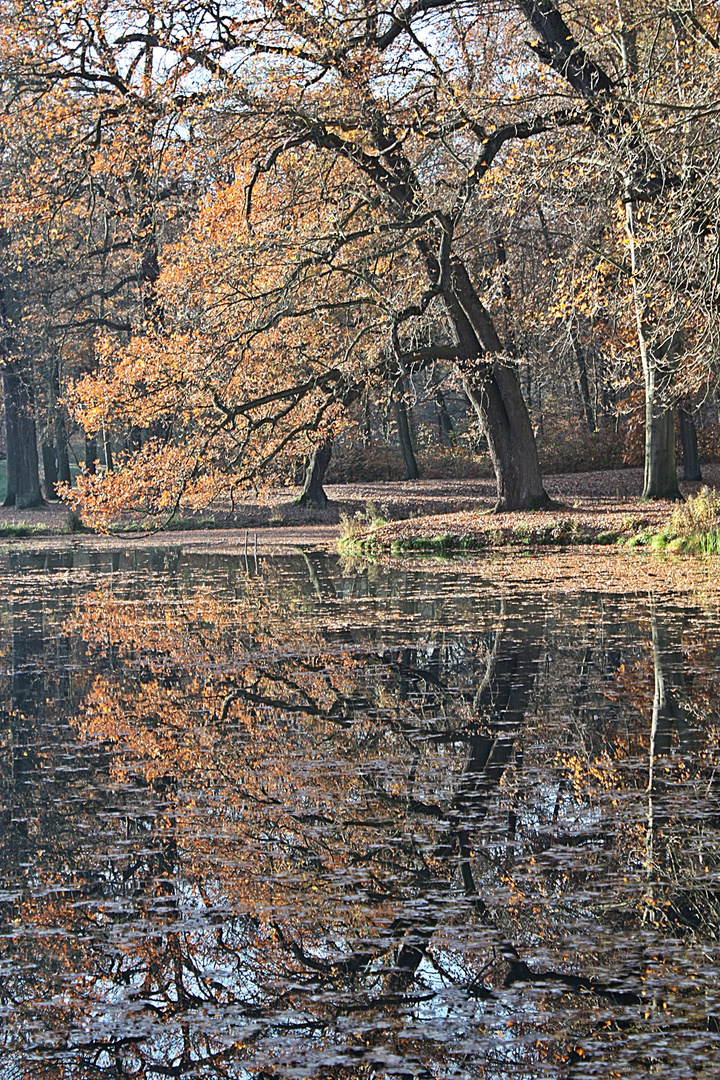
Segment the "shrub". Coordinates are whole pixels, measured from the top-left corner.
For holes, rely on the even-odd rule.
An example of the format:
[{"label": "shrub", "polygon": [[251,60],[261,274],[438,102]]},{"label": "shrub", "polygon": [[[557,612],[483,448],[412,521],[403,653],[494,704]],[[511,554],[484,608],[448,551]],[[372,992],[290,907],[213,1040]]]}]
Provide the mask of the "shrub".
[{"label": "shrub", "polygon": [[712,530],[717,530],[720,526],[720,493],[704,485],[696,496],[688,498],[686,502],[679,505],[673,509],[670,520],[670,529],[679,537],[706,533]]},{"label": "shrub", "polygon": [[446,533],[432,537],[416,537],[392,542],[391,548],[392,552],[409,551],[428,552],[441,554],[448,551],[458,549],[461,545],[461,538],[456,534]]},{"label": "shrub", "polygon": [[[402,480],[404,476],[404,467],[399,449],[385,444],[366,446],[346,441],[334,448],[326,479],[331,484]],[[421,479],[478,479],[493,476],[493,471],[488,453],[475,455],[465,449],[447,450],[438,450],[430,452],[419,452],[417,458]]]},{"label": "shrub", "polygon": [[336,484],[366,482],[381,480],[398,480],[403,478],[404,474],[402,458],[399,450],[387,445],[378,445],[364,446],[358,443],[347,441],[333,448],[333,453],[326,476],[327,483]]},{"label": "shrub", "polygon": [[371,550],[375,547],[374,534],[387,521],[379,513],[374,503],[368,502],[364,511],[358,511],[352,516],[341,514],[340,519],[340,533],[338,541],[338,548],[341,552],[358,554],[365,550]]},{"label": "shrub", "polygon": [[539,525],[528,522],[524,522],[514,527],[513,536],[517,542],[534,545],[569,545],[587,542],[588,538],[580,530],[578,522],[571,518],[562,518]]},{"label": "shrub", "polygon": [[565,427],[558,425],[556,429],[539,440],[538,449],[541,466],[546,473],[583,472],[622,468],[626,463],[624,459],[625,441],[622,433],[617,433],[611,425],[604,426],[598,431],[591,433],[577,426]]},{"label": "shrub", "polygon": [[355,538],[366,534],[369,530],[378,528],[386,523],[386,519],[382,517],[374,503],[370,500],[363,511],[357,511],[352,517],[346,514],[340,514],[340,538]]},{"label": "shrub", "polygon": [[710,554],[720,553],[720,494],[715,490],[704,486],[695,497],[688,498],[686,502],[674,508],[668,523],[663,530],[651,539],[651,546],[660,549],[667,548],[676,551],[696,552]]},{"label": "shrub", "polygon": [[490,458],[487,452],[476,455],[462,449],[420,454],[418,460],[421,478],[426,479],[477,479],[488,478],[494,476]]}]

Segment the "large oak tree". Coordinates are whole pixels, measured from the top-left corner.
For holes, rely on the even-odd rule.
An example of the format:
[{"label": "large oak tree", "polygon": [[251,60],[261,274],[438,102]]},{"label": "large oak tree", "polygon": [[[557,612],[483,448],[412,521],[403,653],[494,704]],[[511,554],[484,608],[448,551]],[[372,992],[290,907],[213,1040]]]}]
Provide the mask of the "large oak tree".
[{"label": "large oak tree", "polygon": [[[255,285],[258,301],[275,328],[296,315],[291,285],[325,274],[336,310],[345,305],[344,327],[355,325],[361,346],[345,351],[341,379],[328,376],[338,368],[334,352],[324,373],[316,367],[291,383],[264,377],[269,389],[294,402],[298,386],[332,384],[331,401],[347,400],[372,375],[391,387],[413,370],[439,359],[453,363],[486,435],[497,477],[497,509],[533,508],[546,502],[530,419],[507,342],[501,341],[474,269],[477,235],[467,219],[479,184],[513,141],[533,139],[569,123],[585,123],[585,112],[567,111],[558,96],[545,94],[539,111],[538,89],[529,73],[523,88],[517,83],[527,66],[526,50],[517,37],[521,16],[488,8],[481,16],[439,3],[421,3],[383,13],[365,4],[316,12],[294,5],[155,7],[151,30],[146,10],[123,9],[128,24],[120,41],[145,43],[165,53],[167,67],[178,72],[178,87],[203,87],[202,116],[211,115],[244,179],[248,228],[260,228],[269,186],[291,169],[307,206],[329,201],[329,212],[319,216],[315,230],[304,230],[304,265],[296,252],[285,270],[284,284],[274,283],[276,310],[268,311],[268,291]],[[216,425],[225,428],[247,412],[256,395],[237,385],[230,399],[216,395]],[[78,77],[109,80],[106,58],[89,41]],[[303,313],[308,332],[323,335],[323,317],[310,310]],[[255,254],[251,243],[236,255],[243,274]],[[318,297],[317,313],[327,309],[324,298]],[[369,357],[368,335],[373,338],[374,356]]]}]

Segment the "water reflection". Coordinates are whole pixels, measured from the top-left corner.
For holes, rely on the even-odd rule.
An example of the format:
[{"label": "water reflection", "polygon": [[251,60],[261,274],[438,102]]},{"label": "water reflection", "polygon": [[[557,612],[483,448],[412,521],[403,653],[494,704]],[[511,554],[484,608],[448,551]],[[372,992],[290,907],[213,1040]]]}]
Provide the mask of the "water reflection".
[{"label": "water reflection", "polygon": [[260,561],[137,550],[115,555],[15,554],[0,561],[2,628],[2,873],[0,951],[1,1078],[32,1077],[610,1077],[715,1075],[718,1043],[718,638],[715,601],[495,587],[491,565],[481,560],[354,572],[315,554]]}]

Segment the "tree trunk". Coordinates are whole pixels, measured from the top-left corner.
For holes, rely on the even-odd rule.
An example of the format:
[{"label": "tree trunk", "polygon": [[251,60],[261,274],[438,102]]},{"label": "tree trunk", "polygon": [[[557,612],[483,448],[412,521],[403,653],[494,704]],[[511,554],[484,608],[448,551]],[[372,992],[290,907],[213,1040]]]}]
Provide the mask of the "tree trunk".
[{"label": "tree trunk", "polygon": [[328,505],[328,499],[322,485],[332,454],[333,440],[328,437],[321,443],[314,446],[306,461],[304,481],[302,491],[297,501],[300,506],[323,509]]},{"label": "tree trunk", "polygon": [[612,416],[617,417],[617,412],[614,407],[616,399],[615,390],[606,379],[606,368],[604,355],[602,351],[596,351],[595,356],[596,363],[595,378],[595,413],[597,417],[602,417],[605,421]]},{"label": "tree trunk", "polygon": [[6,425],[6,495],[3,503],[3,507],[11,507],[15,505],[17,482],[16,451],[16,436],[13,429],[15,412],[15,402],[11,398],[15,383],[3,377],[4,408]]},{"label": "tree trunk", "polygon": [[[516,4],[528,20],[539,39],[533,47],[542,60],[560,74],[590,106],[588,119],[592,129],[604,138],[612,137],[625,156],[624,183],[625,225],[629,251],[630,275],[639,347],[645,383],[646,411],[646,448],[644,498],[681,498],[676,478],[673,409],[669,408],[672,366],[668,361],[681,342],[681,334],[674,334],[662,354],[653,353],[647,324],[648,310],[643,252],[638,238],[637,192],[641,187],[650,198],[669,188],[635,126],[635,109],[615,82],[578,43],[552,0],[516,0]],[[638,55],[634,31],[623,26],[622,14],[619,10],[621,57],[626,87],[630,87],[638,72]]]},{"label": "tree trunk", "polygon": [[42,453],[43,465],[45,496],[46,500],[54,501],[58,498],[55,487],[58,481],[57,465],[56,460],[55,447],[53,443],[49,441],[44,441],[42,445]]},{"label": "tree trunk", "polygon": [[644,485],[642,499],[661,499],[680,500],[682,496],[678,487],[675,451],[675,411],[673,406],[665,406],[656,401],[653,396],[649,396],[646,405],[645,461]]},{"label": "tree trunk", "polygon": [[442,446],[455,447],[457,442],[453,420],[448,411],[443,392],[438,388],[435,397],[437,409],[439,440]]},{"label": "tree trunk", "polygon": [[676,362],[681,337],[677,334],[658,351],[648,348],[644,321],[638,316],[638,331],[645,382],[645,462],[643,499],[662,499],[679,500],[683,498],[678,486],[675,447],[675,410],[672,393]]},{"label": "tree trunk", "polygon": [[8,490],[5,505],[13,505],[18,509],[24,509],[44,504],[40,487],[33,391],[29,373],[20,374],[13,364],[8,363],[3,373],[3,388],[5,401],[8,465]]},{"label": "tree trunk", "polygon": [[96,437],[85,437],[85,466],[86,472],[90,475],[94,475],[97,470],[98,449]]},{"label": "tree trunk", "polygon": [[496,478],[497,500],[494,508],[496,512],[535,509],[552,504],[543,487],[536,446],[527,412],[523,423],[518,397],[524,409],[520,388],[513,370],[499,363],[482,381],[463,380],[465,391],[474,409],[487,440]]},{"label": "tree trunk", "polygon": [[68,440],[64,414],[62,407],[59,402],[60,396],[60,367],[59,358],[55,356],[52,363],[50,379],[55,441],[55,451],[57,463],[57,479],[59,483],[70,485],[71,478],[68,449]]},{"label": "tree trunk", "polygon": [[106,470],[108,472],[114,471],[114,465],[112,451],[112,443],[110,435],[105,432],[103,434],[103,453]]},{"label": "tree trunk", "polygon": [[685,401],[678,404],[678,416],[683,455],[683,481],[702,481],[698,449],[697,433],[690,403]]},{"label": "tree trunk", "polygon": [[[672,390],[678,353],[682,340],[681,335],[677,334],[657,349],[644,348],[643,363],[645,375],[646,405],[645,454],[645,471],[642,498],[647,499],[660,499],[681,500],[682,496],[678,486],[675,449],[675,409],[672,397]],[[641,327],[640,339],[642,349],[645,329],[644,323]]]},{"label": "tree trunk", "polygon": [[587,428],[590,433],[596,432],[596,423],[593,410],[587,374],[587,368],[585,356],[581,347],[575,327],[571,325],[570,332],[578,373],[578,387],[582,402]]},{"label": "tree trunk", "polygon": [[642,263],[636,237],[636,208],[631,189],[630,181],[626,179],[626,232],[629,243],[631,278],[637,337],[643,372],[645,391],[645,451],[643,499],[681,499],[676,473],[674,405],[671,392],[675,370],[675,365],[682,338],[677,332],[659,348],[651,346],[647,316],[647,303],[640,284],[639,273]]},{"label": "tree trunk", "polygon": [[70,485],[71,481],[71,476],[67,441],[67,437],[64,420],[58,406],[56,410],[55,421],[55,435],[56,439],[55,446],[58,470],[58,482]]},{"label": "tree trunk", "polygon": [[367,447],[371,444],[372,433],[371,416],[371,409],[369,392],[366,387],[363,396],[360,424],[361,442],[362,446]]},{"label": "tree trunk", "polygon": [[453,260],[451,290],[444,297],[461,352],[475,363],[461,362],[459,366],[465,391],[474,409],[487,440],[496,478],[497,492],[496,511],[526,510],[552,505],[544,488],[532,426],[515,368],[501,358],[477,362],[478,357],[502,353],[502,347],[491,318],[479,299],[463,264],[458,260]]},{"label": "tree trunk", "polygon": [[414,451],[406,404],[403,399],[395,399],[394,404],[400,447],[403,459],[404,469],[404,480],[418,479],[420,475]]},{"label": "tree trunk", "polygon": [[[22,321],[19,284],[21,269],[5,273],[0,284],[0,353],[3,359],[3,389],[6,424],[8,481],[5,505],[23,509],[43,504],[39,476],[32,364],[24,358],[18,347],[18,329]],[[0,249],[10,245],[10,237],[3,227],[0,231]]]}]

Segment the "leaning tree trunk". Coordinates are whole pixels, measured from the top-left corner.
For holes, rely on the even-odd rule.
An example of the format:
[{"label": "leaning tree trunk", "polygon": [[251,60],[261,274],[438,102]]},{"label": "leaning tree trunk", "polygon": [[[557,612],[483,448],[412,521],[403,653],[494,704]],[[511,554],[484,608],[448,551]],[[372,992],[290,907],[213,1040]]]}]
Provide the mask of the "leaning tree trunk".
[{"label": "leaning tree trunk", "polygon": [[410,480],[418,479],[420,475],[414,451],[406,404],[403,399],[395,399],[394,404],[400,448],[402,454],[404,469],[404,480]]},{"label": "leaning tree trunk", "polygon": [[304,481],[302,491],[297,501],[300,506],[323,509],[328,505],[328,499],[322,485],[332,454],[332,439],[328,437],[321,443],[314,446],[306,461]]},{"label": "leaning tree trunk", "polygon": [[478,362],[459,364],[465,391],[474,409],[487,440],[496,478],[497,492],[496,511],[528,510],[551,505],[551,501],[545,491],[531,422],[514,366],[501,358],[502,346],[492,321],[474,289],[464,265],[458,260],[453,260],[451,287],[444,297],[461,353],[468,358],[489,357]]},{"label": "leaning tree trunk", "polygon": [[514,369],[498,362],[478,379],[476,374],[464,380],[464,389],[474,409],[487,440],[496,478],[497,498],[495,512],[534,509],[551,505],[543,486],[536,446],[530,422]]},{"label": "leaning tree trunk", "polygon": [[686,401],[680,403],[678,407],[678,416],[683,455],[683,481],[701,481],[702,477],[699,458],[697,432],[690,404]]},{"label": "leaning tree trunk", "polygon": [[8,490],[5,505],[13,505],[18,509],[24,509],[44,504],[40,486],[33,390],[31,382],[9,362],[3,373],[3,387],[5,403],[8,467]]}]

